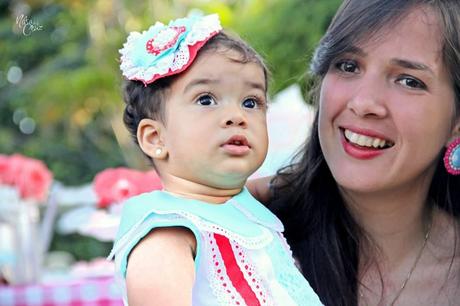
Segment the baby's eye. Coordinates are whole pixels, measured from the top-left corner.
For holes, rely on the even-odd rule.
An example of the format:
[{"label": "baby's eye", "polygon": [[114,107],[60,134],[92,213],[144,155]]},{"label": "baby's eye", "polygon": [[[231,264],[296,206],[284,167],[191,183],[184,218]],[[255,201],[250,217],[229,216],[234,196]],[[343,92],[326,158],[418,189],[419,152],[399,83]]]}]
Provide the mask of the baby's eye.
[{"label": "baby's eye", "polygon": [[256,99],[254,98],[249,98],[245,99],[242,103],[242,106],[246,108],[256,108],[258,107],[258,103]]},{"label": "baby's eye", "polygon": [[348,73],[357,73],[359,69],[357,64],[355,61],[351,60],[342,60],[340,61],[339,61],[334,64],[335,68],[343,72]]},{"label": "baby's eye", "polygon": [[403,75],[396,80],[397,82],[405,87],[412,89],[425,89],[427,88],[426,84],[419,80],[413,77],[405,75]]},{"label": "baby's eye", "polygon": [[217,104],[214,98],[210,95],[206,94],[199,97],[196,103],[204,106],[215,105]]}]

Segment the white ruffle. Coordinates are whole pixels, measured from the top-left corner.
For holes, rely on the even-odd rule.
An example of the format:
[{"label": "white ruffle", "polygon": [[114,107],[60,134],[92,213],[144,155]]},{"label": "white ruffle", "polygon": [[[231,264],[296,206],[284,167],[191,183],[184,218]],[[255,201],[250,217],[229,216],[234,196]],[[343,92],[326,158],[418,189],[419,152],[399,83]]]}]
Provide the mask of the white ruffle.
[{"label": "white ruffle", "polygon": [[[189,47],[208,39],[214,34],[222,29],[219,19],[217,14],[212,14],[201,18],[191,26],[182,42],[180,42],[177,50],[173,53],[166,55],[159,56],[149,67],[137,66],[133,57],[135,53],[134,49],[136,45],[135,43],[155,27],[164,27],[164,24],[158,22],[146,31],[141,33],[137,32],[131,32],[128,37],[126,42],[120,51],[121,57],[121,63],[120,68],[124,76],[130,80],[140,80],[147,84],[156,76],[160,76],[177,71],[184,67],[190,60]],[[145,56],[151,56],[146,49]]]}]

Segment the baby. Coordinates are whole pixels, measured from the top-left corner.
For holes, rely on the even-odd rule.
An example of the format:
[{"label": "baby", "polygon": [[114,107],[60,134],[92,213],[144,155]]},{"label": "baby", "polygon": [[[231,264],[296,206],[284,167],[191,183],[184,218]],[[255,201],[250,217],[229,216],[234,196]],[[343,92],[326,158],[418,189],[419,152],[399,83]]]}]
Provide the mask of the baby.
[{"label": "baby", "polygon": [[272,213],[250,195],[245,186],[246,180],[262,163],[266,155],[268,143],[266,120],[267,102],[267,70],[260,56],[244,42],[223,32],[217,15],[177,19],[166,25],[158,23],[142,33],[131,33],[121,52],[121,69],[126,78],[124,122],[144,153],[150,158],[163,183],[164,190],[144,194],[129,199],[124,206],[118,234],[110,257],[114,257],[123,288],[125,304],[136,305],[321,305],[319,299],[297,268],[282,233],[283,225]]}]

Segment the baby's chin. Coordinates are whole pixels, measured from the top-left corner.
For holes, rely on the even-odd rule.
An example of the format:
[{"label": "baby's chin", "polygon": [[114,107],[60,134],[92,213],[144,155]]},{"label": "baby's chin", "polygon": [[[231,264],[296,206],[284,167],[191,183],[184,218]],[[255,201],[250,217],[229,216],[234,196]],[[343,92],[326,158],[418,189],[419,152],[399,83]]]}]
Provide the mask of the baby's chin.
[{"label": "baby's chin", "polygon": [[215,180],[211,182],[204,182],[201,184],[197,184],[196,193],[207,197],[226,198],[230,198],[236,195],[241,192],[245,185],[247,179],[242,179],[237,181],[225,181]]},{"label": "baby's chin", "polygon": [[249,175],[243,174],[245,175],[227,175],[222,178],[218,178],[213,180],[209,180],[206,185],[207,185],[211,188],[219,190],[234,190],[238,189],[241,190],[245,185],[250,175]]},{"label": "baby's chin", "polygon": [[205,173],[196,174],[190,173],[187,175],[180,174],[176,175],[168,174],[170,175],[161,175],[163,184],[165,190],[186,195],[200,195],[214,197],[231,197],[239,193],[244,187],[249,176],[249,171],[241,172],[233,172],[221,171],[223,172]]}]

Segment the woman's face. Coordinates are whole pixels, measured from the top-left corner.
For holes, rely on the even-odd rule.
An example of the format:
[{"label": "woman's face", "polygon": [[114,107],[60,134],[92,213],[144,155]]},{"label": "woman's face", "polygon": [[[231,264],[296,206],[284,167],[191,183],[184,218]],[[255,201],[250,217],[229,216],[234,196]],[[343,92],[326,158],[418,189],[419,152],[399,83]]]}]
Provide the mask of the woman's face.
[{"label": "woman's face", "polygon": [[319,120],[319,134],[321,147],[330,170],[341,188],[346,192],[364,194],[402,190],[426,190],[431,180],[442,147],[446,145],[451,137],[454,127],[455,99],[451,81],[441,55],[442,42],[437,17],[431,10],[418,8],[409,13],[401,22],[386,29],[355,47],[353,52],[345,53],[333,61],[322,83],[320,95]]}]

